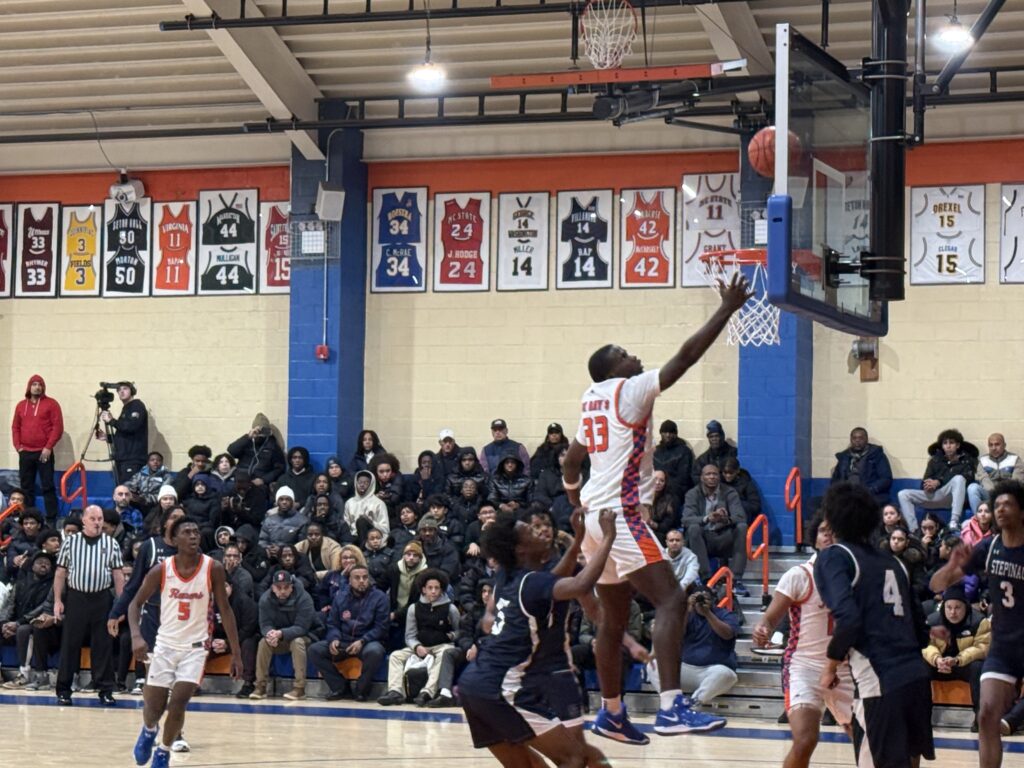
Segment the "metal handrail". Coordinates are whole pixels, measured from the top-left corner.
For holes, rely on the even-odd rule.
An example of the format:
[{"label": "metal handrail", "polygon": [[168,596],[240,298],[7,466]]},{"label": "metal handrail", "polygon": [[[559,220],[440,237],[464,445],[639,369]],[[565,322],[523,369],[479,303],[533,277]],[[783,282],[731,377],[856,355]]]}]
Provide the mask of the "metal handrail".
[{"label": "metal handrail", "polygon": [[803,522],[802,517],[802,487],[801,474],[798,467],[793,467],[788,476],[786,481],[784,494],[786,507],[789,511],[795,511],[795,542],[798,549],[803,544],[802,529]]},{"label": "metal handrail", "polygon": [[[17,511],[22,509],[22,505],[19,503],[12,503],[0,513],[0,524],[5,519],[13,514]],[[0,549],[6,548],[11,543],[13,536],[8,536],[0,541]]]},{"label": "metal handrail", "polygon": [[726,608],[731,612],[733,609],[733,582],[734,578],[731,569],[727,566],[721,566],[711,577],[706,584],[707,587],[712,588],[720,581],[725,580],[726,588],[726,595],[716,604],[720,608]]},{"label": "metal handrail", "polygon": [[[85,467],[82,461],[77,461],[65,471],[61,477],[60,484],[60,489],[61,497],[65,502],[70,504],[75,500],[81,498],[83,503],[83,507],[88,503],[87,488],[87,475]],[[70,493],[67,490],[69,481],[77,471],[80,483],[80,487]]]},{"label": "metal handrail", "polygon": [[[746,538],[746,548],[748,563],[761,558],[762,564],[762,609],[766,608],[770,601],[769,590],[769,527],[767,517],[763,514],[759,514],[748,528]],[[763,541],[753,550],[752,540],[755,534],[760,529]]]}]

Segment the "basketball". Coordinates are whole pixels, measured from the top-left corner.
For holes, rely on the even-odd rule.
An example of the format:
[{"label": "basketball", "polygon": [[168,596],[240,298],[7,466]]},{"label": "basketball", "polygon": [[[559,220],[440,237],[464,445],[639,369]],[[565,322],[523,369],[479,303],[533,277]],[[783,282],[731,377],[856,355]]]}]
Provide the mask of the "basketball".
[{"label": "basketball", "polygon": [[[748,144],[747,153],[750,164],[759,175],[769,178],[775,177],[775,126],[767,126],[756,133]],[[801,144],[799,139],[791,130],[788,135],[790,158],[796,158],[801,151]]]}]

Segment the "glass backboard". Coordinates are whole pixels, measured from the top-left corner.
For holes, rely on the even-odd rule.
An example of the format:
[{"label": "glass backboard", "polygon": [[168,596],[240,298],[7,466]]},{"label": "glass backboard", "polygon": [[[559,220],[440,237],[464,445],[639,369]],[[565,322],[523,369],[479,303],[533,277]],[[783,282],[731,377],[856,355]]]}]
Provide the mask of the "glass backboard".
[{"label": "glass backboard", "polygon": [[868,280],[854,273],[826,275],[825,254],[831,251],[841,266],[859,264],[861,252],[869,249],[871,105],[869,89],[851,79],[846,68],[786,23],[777,25],[775,126],[776,130],[775,177],[773,193],[768,202],[768,297],[774,304],[845,332],[879,337],[887,332],[886,302],[870,301]]}]

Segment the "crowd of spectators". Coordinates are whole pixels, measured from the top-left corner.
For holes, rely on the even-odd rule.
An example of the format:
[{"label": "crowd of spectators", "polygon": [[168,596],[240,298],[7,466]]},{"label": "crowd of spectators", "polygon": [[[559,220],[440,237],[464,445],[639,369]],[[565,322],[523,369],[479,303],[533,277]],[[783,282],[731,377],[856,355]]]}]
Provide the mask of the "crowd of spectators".
[{"label": "crowd of spectators", "polygon": [[[562,486],[561,467],[570,442],[560,424],[552,423],[533,453],[511,437],[503,419],[490,423],[490,440],[479,450],[458,444],[452,429],[440,430],[436,449],[422,451],[409,474],[372,429],[360,432],[351,456],[332,456],[319,468],[302,445],[282,449],[267,419],[259,413],[248,431],[219,453],[200,443],[188,449],[188,463],[174,471],[155,450],[115,490],[102,511],[103,533],[115,541],[124,557],[124,581],[130,585],[133,568],[144,572],[169,552],[165,531],[183,513],[199,523],[204,551],[225,564],[230,601],[242,643],[243,677],[237,696],[259,699],[272,695],[273,657],[289,656],[295,676],[285,698],[303,699],[309,665],[326,681],[328,699],[368,699],[376,673],[388,667],[382,705],[409,700],[426,707],[453,706],[455,678],[485,640],[479,625],[496,575],[496,564],[484,557],[479,545],[482,530],[501,513],[513,513],[549,541],[553,562],[572,544],[571,509]],[[666,421],[656,453],[658,491],[650,521],[679,567],[679,579],[686,587],[708,577],[711,556],[731,564],[741,591],[746,523],[760,511],[759,494],[717,421],[708,424],[708,449],[698,457]],[[64,538],[81,529],[81,513],[75,510],[54,529],[20,489],[9,495],[21,508],[3,527],[11,537],[5,549],[0,582],[9,596],[2,641],[16,646],[19,669],[9,688],[46,688],[51,682],[47,670],[68,626],[53,620],[55,556]],[[112,603],[108,624],[116,690],[141,693],[141,668],[134,679],[129,671],[131,645],[121,600]],[[623,654],[633,662],[649,662],[651,606],[637,602],[632,633],[623,641]],[[594,667],[590,646],[595,628],[576,609],[571,640],[581,673]],[[211,656],[229,652],[219,615],[215,615]],[[359,658],[359,672],[352,680],[340,671],[348,658]],[[722,519],[719,500],[729,514]]]}]

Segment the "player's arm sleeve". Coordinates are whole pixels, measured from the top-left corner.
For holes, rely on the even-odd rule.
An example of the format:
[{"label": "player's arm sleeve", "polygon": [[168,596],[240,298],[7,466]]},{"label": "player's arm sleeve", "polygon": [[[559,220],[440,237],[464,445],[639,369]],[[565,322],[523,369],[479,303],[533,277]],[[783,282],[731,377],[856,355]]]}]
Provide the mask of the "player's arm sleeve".
[{"label": "player's arm sleeve", "polygon": [[862,620],[861,613],[853,594],[854,563],[844,550],[837,548],[829,548],[819,553],[815,566],[815,579],[823,601],[832,613],[834,624],[833,636],[827,649],[827,658],[840,662],[846,658],[851,647],[856,643],[862,632]]},{"label": "player's arm sleeve", "polygon": [[520,600],[526,613],[538,619],[546,617],[553,601],[553,587],[558,578],[546,572],[532,572],[523,579],[520,589]]},{"label": "player's arm sleeve", "polygon": [[650,413],[655,399],[660,394],[659,369],[654,369],[626,379],[622,384],[617,397],[616,407],[620,417],[625,421],[631,423],[638,423]]},{"label": "player's arm sleeve", "polygon": [[990,538],[975,545],[967,562],[962,569],[965,575],[976,575],[984,572],[990,546],[995,539]]},{"label": "player's arm sleeve", "polygon": [[[147,569],[140,567],[134,567],[132,573],[121,594],[115,601],[108,616],[109,619],[116,619],[126,615],[128,605],[135,597],[147,573]],[[151,562],[151,551],[154,545],[153,539],[145,541],[136,559],[136,563]]]}]

